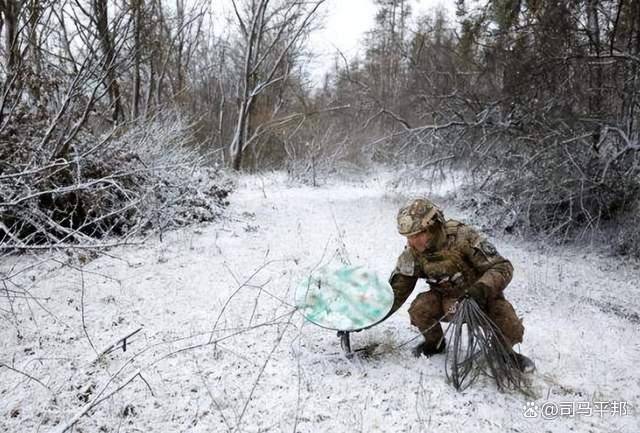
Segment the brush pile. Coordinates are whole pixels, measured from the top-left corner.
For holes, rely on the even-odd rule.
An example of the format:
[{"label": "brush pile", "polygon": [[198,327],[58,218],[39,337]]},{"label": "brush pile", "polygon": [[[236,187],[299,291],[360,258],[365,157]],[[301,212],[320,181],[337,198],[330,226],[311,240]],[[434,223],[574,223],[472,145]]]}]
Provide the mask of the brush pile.
[{"label": "brush pile", "polygon": [[69,143],[67,152],[60,154],[50,152],[51,146],[41,146],[43,130],[37,123],[24,123],[21,127],[3,131],[0,137],[0,250],[4,252],[62,247],[73,245],[87,246],[105,244],[107,239],[121,239],[152,230],[162,230],[195,222],[210,221],[220,214],[231,189],[230,182],[224,179],[218,169],[204,166],[202,157],[189,147],[191,136],[190,128],[175,117],[132,125],[101,135],[85,130]]}]

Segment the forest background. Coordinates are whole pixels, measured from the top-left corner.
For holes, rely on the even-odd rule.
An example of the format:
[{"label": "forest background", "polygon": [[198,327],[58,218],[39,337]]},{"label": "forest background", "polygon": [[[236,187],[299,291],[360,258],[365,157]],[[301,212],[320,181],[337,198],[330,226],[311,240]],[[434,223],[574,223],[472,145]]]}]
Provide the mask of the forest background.
[{"label": "forest background", "polygon": [[616,254],[640,256],[638,111],[640,51],[640,3],[629,0],[519,0],[455,1],[455,17],[439,9],[415,17],[407,0],[376,0],[375,26],[362,38],[363,55],[353,58],[339,52],[319,87],[311,81],[309,37],[321,27],[324,0],[230,0],[232,14],[216,17],[208,1],[118,0],[1,0],[0,5],[0,247],[4,253],[62,247],[115,245],[139,234],[216,218],[232,186],[224,174],[230,171],[284,170],[295,180],[317,185],[329,176],[388,166],[406,179],[429,177],[445,169],[461,170],[469,178],[466,205],[487,216],[498,229],[561,242],[572,241],[606,245]]}]

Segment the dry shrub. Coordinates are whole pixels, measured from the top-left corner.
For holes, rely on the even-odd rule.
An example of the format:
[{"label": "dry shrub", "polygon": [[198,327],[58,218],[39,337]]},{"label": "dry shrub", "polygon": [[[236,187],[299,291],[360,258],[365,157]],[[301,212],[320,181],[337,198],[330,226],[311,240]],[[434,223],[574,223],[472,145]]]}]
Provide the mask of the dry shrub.
[{"label": "dry shrub", "polygon": [[606,236],[606,244],[612,240],[612,246],[614,249],[615,253],[625,256],[640,258],[640,205],[637,204],[634,209],[621,216],[615,225],[605,232],[605,236],[608,232],[614,234],[611,236]]},{"label": "dry shrub", "polygon": [[591,134],[561,131],[564,135],[547,134],[550,138],[524,142],[506,134],[496,135],[501,144],[492,146],[490,161],[477,173],[475,185],[464,194],[468,197],[463,203],[464,207],[474,209],[478,216],[484,216],[486,224],[508,232],[530,233],[554,241],[598,242],[604,239],[621,239],[612,246],[619,251],[640,257],[627,238],[634,238],[634,231],[637,226],[637,211],[640,199],[640,147],[617,128],[604,128],[596,141]]},{"label": "dry shrub", "polygon": [[44,124],[25,116],[22,122],[4,131],[0,139],[0,243],[3,250],[24,249],[36,246],[52,247],[82,243],[91,244],[112,236],[129,236],[150,229],[159,229],[181,225],[196,221],[209,221],[219,215],[232,186],[223,178],[218,169],[204,166],[202,157],[190,148],[190,128],[177,115],[166,115],[149,122],[129,125],[126,130],[101,136],[85,131],[77,136],[64,158],[52,159],[47,149],[40,146]]}]

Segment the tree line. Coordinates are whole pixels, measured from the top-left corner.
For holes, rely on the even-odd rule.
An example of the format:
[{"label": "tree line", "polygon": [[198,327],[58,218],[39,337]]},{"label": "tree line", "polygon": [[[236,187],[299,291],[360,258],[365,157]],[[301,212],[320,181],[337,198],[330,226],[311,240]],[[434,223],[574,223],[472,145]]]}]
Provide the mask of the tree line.
[{"label": "tree line", "polygon": [[411,12],[405,1],[379,0],[376,24],[365,41],[366,54],[360,59],[342,59],[331,84],[323,88],[322,98],[355,107],[348,116],[336,121],[364,126],[364,142],[377,144],[368,154],[418,164],[422,169],[445,164],[464,168],[478,180],[470,193],[476,206],[487,209],[501,208],[506,230],[532,231],[557,240],[581,240],[611,243],[620,253],[637,255],[640,183],[638,129],[638,110],[640,30],[640,3],[633,1],[588,0],[584,1],[507,0],[478,2],[456,1],[455,18],[442,11],[410,20]]},{"label": "tree line", "polygon": [[[294,176],[315,178],[319,172],[331,173],[339,166],[361,166],[373,163],[410,164],[422,171],[446,166],[461,167],[474,176],[478,195],[511,215],[507,229],[530,229],[562,239],[582,239],[611,230],[620,238],[619,251],[632,253],[640,235],[620,229],[634,226],[638,208],[639,183],[638,104],[640,49],[640,4],[631,0],[486,0],[481,2],[455,1],[455,12],[437,9],[423,16],[414,15],[407,0],[373,0],[377,9],[375,24],[362,41],[363,55],[350,58],[339,52],[319,88],[311,85],[307,63],[312,54],[308,37],[319,28],[326,1],[270,0],[228,0],[228,15],[216,15],[207,1],[120,0],[0,0],[1,69],[0,130],[0,169],[5,173],[25,171],[35,159],[42,165],[72,160],[80,142],[116,139],[135,125],[158,121],[171,112],[188,124],[187,145],[198,148],[207,158],[237,170],[286,169]],[[27,143],[28,152],[16,150],[15,143]]]}]

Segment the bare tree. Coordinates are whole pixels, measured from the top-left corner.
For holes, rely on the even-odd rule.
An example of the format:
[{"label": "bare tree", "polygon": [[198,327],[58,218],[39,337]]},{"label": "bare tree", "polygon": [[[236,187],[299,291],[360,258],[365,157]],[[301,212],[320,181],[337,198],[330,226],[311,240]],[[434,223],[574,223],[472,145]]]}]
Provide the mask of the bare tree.
[{"label": "bare tree", "polygon": [[134,21],[133,28],[134,35],[133,48],[134,62],[131,109],[131,117],[134,119],[138,118],[140,111],[141,87],[141,67],[143,46],[142,45],[142,34],[144,31],[144,16],[143,12],[144,6],[144,0],[131,0],[131,9]]},{"label": "bare tree", "polygon": [[315,13],[325,0],[314,1],[309,4],[292,0],[283,0],[274,4],[268,0],[248,0],[241,5],[237,0],[232,0],[236,18],[243,41],[243,59],[239,86],[237,120],[230,148],[233,169],[241,170],[244,150],[259,136],[251,131],[251,116],[257,100],[265,91],[275,85],[286,81],[291,67],[287,62],[292,51],[309,30]]},{"label": "bare tree", "polygon": [[108,89],[111,105],[113,110],[112,119],[116,123],[124,117],[120,92],[120,86],[114,68],[116,61],[116,56],[115,47],[111,30],[109,26],[108,9],[108,0],[92,0],[92,10],[95,17],[91,17],[94,21],[100,45],[104,55],[103,67],[106,72],[106,79],[105,84]]},{"label": "bare tree", "polygon": [[19,0],[2,0],[0,3],[0,14],[2,17],[2,29],[4,29],[4,57],[6,68],[9,73],[15,73],[15,69],[20,57],[19,55],[18,22],[19,17],[23,10],[23,2]]}]

